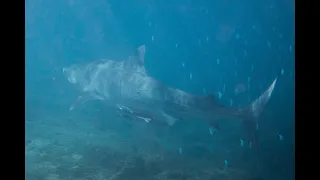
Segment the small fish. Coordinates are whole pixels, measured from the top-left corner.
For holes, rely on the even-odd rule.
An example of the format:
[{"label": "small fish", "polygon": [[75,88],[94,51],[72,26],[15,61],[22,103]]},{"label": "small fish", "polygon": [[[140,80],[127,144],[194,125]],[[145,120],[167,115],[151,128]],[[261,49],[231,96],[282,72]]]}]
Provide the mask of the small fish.
[{"label": "small fish", "polygon": [[244,140],[242,139],[240,139],[240,143],[241,147],[244,147]]},{"label": "small fish", "polygon": [[179,148],[179,154],[182,154],[182,148]]},{"label": "small fish", "polygon": [[209,133],[212,135],[214,135],[215,131],[216,130],[212,127],[209,128]]},{"label": "small fish", "polygon": [[202,90],[204,95],[207,95],[207,91],[206,88],[203,88]]},{"label": "small fish", "polygon": [[279,140],[282,141],[284,140],[284,136],[280,134],[279,135]]},{"label": "small fish", "polygon": [[229,167],[229,162],[226,160],[224,160],[225,167]]}]

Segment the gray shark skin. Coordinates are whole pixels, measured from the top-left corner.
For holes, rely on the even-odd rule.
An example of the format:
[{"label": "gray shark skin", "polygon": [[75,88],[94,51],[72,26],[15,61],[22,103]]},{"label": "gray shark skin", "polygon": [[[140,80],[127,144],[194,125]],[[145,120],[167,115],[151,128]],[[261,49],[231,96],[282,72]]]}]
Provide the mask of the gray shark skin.
[{"label": "gray shark skin", "polygon": [[275,87],[279,74],[274,80],[264,93],[255,100],[246,108],[237,108],[227,107],[219,103],[215,98],[208,96],[196,96],[175,88],[167,86],[165,83],[161,82],[150,76],[148,74],[144,66],[144,60],[146,49],[144,45],[137,48],[137,55],[131,56],[126,60],[121,61],[107,60],[101,60],[86,64],[72,66],[67,68],[63,68],[63,72],[70,83],[76,86],[82,94],[69,109],[74,109],[78,104],[82,104],[87,101],[97,99],[102,100],[109,108],[113,108],[117,113],[123,117],[148,123],[157,123],[172,126],[178,121],[186,119],[201,119],[206,121],[217,130],[219,130],[219,122],[226,118],[233,119],[242,124],[251,139],[252,144],[255,145],[257,140],[258,118],[266,105]]}]

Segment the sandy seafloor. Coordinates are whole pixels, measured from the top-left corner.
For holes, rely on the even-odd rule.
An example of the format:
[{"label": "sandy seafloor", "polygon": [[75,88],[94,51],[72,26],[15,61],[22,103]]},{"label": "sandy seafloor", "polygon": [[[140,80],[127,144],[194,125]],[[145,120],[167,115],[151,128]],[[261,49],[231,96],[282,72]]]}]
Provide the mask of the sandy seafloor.
[{"label": "sandy seafloor", "polygon": [[[122,119],[113,112],[101,112],[100,108],[88,110],[90,104],[69,112],[65,105],[54,104],[48,105],[43,104],[33,105],[26,103],[26,136],[25,145],[26,167],[26,180],[62,180],[66,179],[83,180],[136,180],[154,180],[158,179],[177,180],[191,180],[195,179],[208,180],[230,180],[271,179],[281,179],[281,175],[273,177],[276,173],[254,154],[250,149],[242,150],[239,144],[236,133],[228,136],[224,135],[213,137],[206,131],[199,135],[190,128],[183,132],[178,133],[176,129],[157,126],[144,123],[130,121]],[[230,166],[226,167],[223,161],[228,158]],[[209,140],[200,140],[207,136]],[[179,147],[183,147],[180,155]],[[211,142],[210,138],[217,138]]]}]

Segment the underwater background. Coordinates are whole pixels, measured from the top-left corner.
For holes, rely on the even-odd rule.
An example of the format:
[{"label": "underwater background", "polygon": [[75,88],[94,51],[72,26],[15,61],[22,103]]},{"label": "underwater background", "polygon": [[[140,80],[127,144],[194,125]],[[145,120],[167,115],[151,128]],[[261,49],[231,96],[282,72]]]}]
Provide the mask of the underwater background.
[{"label": "underwater background", "polygon": [[[165,179],[180,180],[199,179],[204,180],[225,179],[250,180],[257,179],[290,180],[295,179],[294,172],[294,135],[295,47],[295,35],[294,28],[295,9],[294,0],[123,0],[25,0],[25,64],[26,68],[25,85],[25,156],[26,180],[62,180],[66,179],[85,180],[89,179],[104,180],[142,180]],[[75,111],[69,111],[70,106],[80,94],[68,82],[62,73],[62,68],[79,63],[87,63],[101,59],[124,60],[134,53],[139,45],[146,45],[146,54],[145,61],[148,74],[172,86],[194,94],[212,94],[220,98],[220,102],[228,106],[243,107],[259,96],[271,83],[281,70],[281,75],[269,103],[261,116],[259,126],[259,154],[250,148],[247,142],[242,144],[236,125],[225,128],[221,132],[213,134],[205,123],[194,121],[168,128],[156,127],[149,128],[145,123],[138,123],[122,119],[114,112],[104,109],[99,102],[89,102],[80,106]]]}]

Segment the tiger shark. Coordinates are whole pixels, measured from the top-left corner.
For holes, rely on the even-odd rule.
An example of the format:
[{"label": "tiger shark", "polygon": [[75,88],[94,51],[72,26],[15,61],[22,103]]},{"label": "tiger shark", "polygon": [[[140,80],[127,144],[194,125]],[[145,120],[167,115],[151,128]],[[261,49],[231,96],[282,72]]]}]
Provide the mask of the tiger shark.
[{"label": "tiger shark", "polygon": [[172,126],[177,122],[186,119],[199,119],[203,120],[216,130],[219,130],[219,124],[226,119],[232,119],[232,121],[240,123],[245,130],[253,146],[257,144],[257,136],[259,117],[263,111],[274,89],[279,75],[275,78],[271,84],[258,98],[253,101],[246,107],[242,108],[228,107],[219,102],[219,100],[213,96],[203,95],[194,95],[183,90],[171,87],[148,74],[145,68],[145,59],[146,47],[143,45],[137,48],[136,53],[125,60],[119,61],[104,59],[85,64],[76,64],[63,69],[64,74],[70,83],[77,87],[81,94],[75,102],[71,105],[70,110],[72,110],[78,105],[90,100],[101,100],[110,108],[123,117],[147,123],[154,123]]}]

